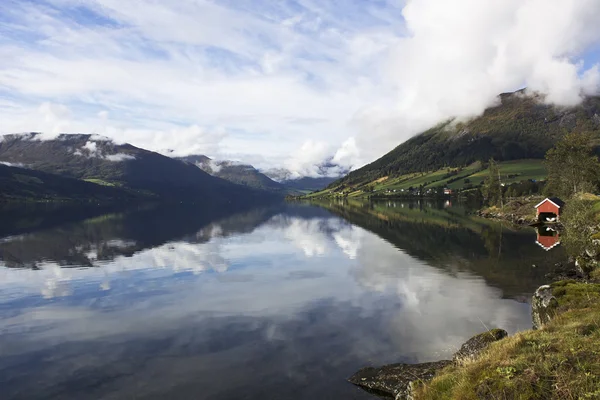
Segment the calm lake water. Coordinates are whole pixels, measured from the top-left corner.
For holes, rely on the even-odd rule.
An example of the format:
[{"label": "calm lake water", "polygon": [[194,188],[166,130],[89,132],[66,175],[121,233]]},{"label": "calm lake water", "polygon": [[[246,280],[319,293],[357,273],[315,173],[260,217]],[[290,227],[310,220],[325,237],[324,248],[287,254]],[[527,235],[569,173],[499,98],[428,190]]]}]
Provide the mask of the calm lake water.
[{"label": "calm lake water", "polygon": [[234,214],[183,207],[143,207],[126,211],[110,210],[15,208],[0,212],[0,388],[3,399],[368,399],[372,397],[344,380],[362,366],[401,362],[424,362],[450,357],[467,338],[488,328],[501,327],[511,332],[531,328],[529,297],[562,253],[560,245],[547,252],[537,243],[534,229],[516,231],[468,215],[465,207],[449,204],[406,203],[397,201],[369,204],[277,205]]}]

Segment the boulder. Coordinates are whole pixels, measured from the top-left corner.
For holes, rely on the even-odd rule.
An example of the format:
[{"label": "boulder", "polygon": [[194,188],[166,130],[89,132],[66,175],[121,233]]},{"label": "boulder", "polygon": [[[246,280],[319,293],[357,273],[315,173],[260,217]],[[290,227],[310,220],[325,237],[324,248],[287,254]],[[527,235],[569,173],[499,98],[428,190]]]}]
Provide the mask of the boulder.
[{"label": "boulder", "polygon": [[461,363],[473,360],[491,343],[498,341],[508,336],[508,334],[505,330],[496,328],[480,334],[476,335],[463,344],[458,352],[454,354],[453,359],[454,363]]},{"label": "boulder", "polygon": [[558,303],[552,292],[550,285],[543,285],[537,289],[532,299],[532,311],[533,329],[539,329],[547,323],[555,316]]},{"label": "boulder", "polygon": [[352,383],[372,393],[389,396],[397,400],[403,400],[412,398],[412,391],[413,385],[410,384],[414,381],[428,381],[432,379],[439,370],[451,364],[453,361],[443,360],[442,361],[417,364],[392,364],[377,368],[371,367],[367,367],[360,370],[347,380]]}]

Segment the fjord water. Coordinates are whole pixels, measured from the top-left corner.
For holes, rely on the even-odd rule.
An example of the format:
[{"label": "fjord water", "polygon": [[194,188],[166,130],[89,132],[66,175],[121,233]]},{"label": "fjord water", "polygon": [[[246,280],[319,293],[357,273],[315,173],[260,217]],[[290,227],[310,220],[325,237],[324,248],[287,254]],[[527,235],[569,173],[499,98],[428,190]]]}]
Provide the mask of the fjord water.
[{"label": "fjord water", "polygon": [[367,399],[372,397],[344,380],[362,366],[401,362],[422,362],[448,358],[469,337],[488,328],[500,327],[513,332],[531,327],[529,298],[555,261],[563,257],[560,245],[548,253],[537,244],[534,229],[515,230],[470,216],[462,205],[395,202],[355,204],[330,202],[318,205],[282,204],[235,213],[178,206],[148,206],[127,210],[10,208],[1,214],[0,241],[0,387],[3,399],[147,399]]}]

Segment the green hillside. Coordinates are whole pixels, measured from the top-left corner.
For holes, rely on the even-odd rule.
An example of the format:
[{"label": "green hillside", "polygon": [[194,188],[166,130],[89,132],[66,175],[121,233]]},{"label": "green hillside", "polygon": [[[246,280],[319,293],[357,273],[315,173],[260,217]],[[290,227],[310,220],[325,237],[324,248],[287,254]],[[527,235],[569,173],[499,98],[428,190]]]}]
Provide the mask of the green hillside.
[{"label": "green hillside", "polygon": [[352,192],[370,183],[379,188],[402,188],[434,182],[441,183],[445,180],[451,188],[464,187],[457,181],[449,182],[444,176],[450,170],[462,168],[458,175],[471,179],[473,186],[482,180],[482,174],[470,174],[477,166],[477,162],[485,162],[491,158],[502,161],[520,160],[518,162],[501,164],[508,175],[519,174],[520,178],[540,178],[544,175],[541,164],[529,160],[541,160],[549,148],[568,132],[589,132],[600,140],[600,97],[587,97],[578,107],[562,108],[542,103],[538,97],[525,95],[523,91],[500,95],[500,104],[485,111],[481,116],[465,122],[450,120],[412,138],[372,163],[352,172],[329,186],[327,190]]},{"label": "green hillside", "polygon": [[[344,184],[337,186],[333,185],[322,191],[312,193],[305,197],[312,198],[335,196],[362,197],[375,195],[380,196],[388,196],[409,195],[413,191],[420,188],[433,191],[439,188],[448,188],[454,190],[462,190],[477,187],[482,184],[488,172],[483,162],[475,162],[465,167],[445,168],[433,171],[410,173],[398,176],[385,176],[372,181],[367,181],[356,185]],[[502,183],[509,184],[530,180],[540,181],[546,178],[546,170],[542,160],[530,159],[500,162],[499,167]]]},{"label": "green hillside", "polygon": [[0,202],[9,201],[67,201],[103,203],[110,202],[124,202],[143,199],[147,197],[135,191],[112,187],[47,173],[22,168],[0,165]]}]

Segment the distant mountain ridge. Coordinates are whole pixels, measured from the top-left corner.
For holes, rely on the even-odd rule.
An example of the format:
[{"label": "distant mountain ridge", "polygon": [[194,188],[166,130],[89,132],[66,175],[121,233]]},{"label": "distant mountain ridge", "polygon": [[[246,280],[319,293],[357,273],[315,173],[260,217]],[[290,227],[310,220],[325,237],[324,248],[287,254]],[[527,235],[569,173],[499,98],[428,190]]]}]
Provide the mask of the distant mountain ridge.
[{"label": "distant mountain ridge", "polygon": [[[273,168],[262,172],[272,179],[293,190],[305,193],[316,191],[323,189],[349,172],[349,170],[329,161],[327,161],[318,166],[318,176],[299,176],[284,168]],[[333,176],[328,176],[328,174],[333,174]]]},{"label": "distant mountain ridge", "polygon": [[193,165],[150,151],[127,144],[118,144],[107,138],[96,135],[84,134],[64,134],[47,141],[40,133],[23,134],[7,135],[0,137],[0,161],[23,166],[30,169],[66,177],[90,181],[133,191],[141,195],[154,196],[162,200],[194,202],[200,204],[241,204],[266,200],[270,195],[265,192],[255,190],[212,176]]},{"label": "distant mountain ridge", "polygon": [[190,155],[183,157],[177,157],[176,159],[196,166],[205,172],[211,175],[231,182],[236,184],[250,187],[255,189],[264,190],[269,192],[284,195],[287,191],[285,186],[273,180],[259,171],[251,165],[229,161],[216,161],[204,155]]},{"label": "distant mountain ridge", "polygon": [[377,160],[332,183],[329,188],[344,186],[354,186],[389,176],[398,176],[406,173],[432,171],[447,167],[457,167],[466,166],[477,161],[486,161],[493,157],[497,160],[540,159],[544,157],[546,152],[567,132],[589,132],[596,138],[600,139],[600,96],[586,97],[580,105],[568,108],[544,104],[538,95],[529,95],[522,90],[512,93],[504,93],[499,96],[499,105],[486,109],[483,115],[462,123],[451,119],[411,138]]},{"label": "distant mountain ridge", "polygon": [[[278,194],[298,194],[322,189],[343,175],[331,177],[306,177],[292,178],[292,172],[283,168],[277,168],[261,171],[251,165],[233,161],[221,160],[214,160],[204,155],[191,155],[183,157],[176,157],[175,159],[179,160],[195,165],[204,171],[212,175],[229,181],[234,183],[251,187],[256,189],[263,190]],[[327,168],[334,168],[338,166],[324,163],[320,170],[324,174]]]}]

